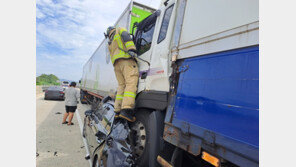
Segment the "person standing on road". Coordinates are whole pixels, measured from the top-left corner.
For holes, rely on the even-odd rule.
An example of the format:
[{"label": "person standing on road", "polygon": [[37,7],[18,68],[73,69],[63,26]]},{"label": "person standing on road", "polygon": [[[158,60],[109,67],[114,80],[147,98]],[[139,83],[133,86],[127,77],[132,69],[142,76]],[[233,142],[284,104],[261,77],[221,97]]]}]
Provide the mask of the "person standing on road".
[{"label": "person standing on road", "polygon": [[114,67],[115,74],[118,82],[118,86],[115,101],[115,111],[116,115],[115,118],[121,118],[126,120],[130,122],[134,122],[135,120],[134,113],[134,109],[136,94],[139,75],[138,66],[135,60],[136,55],[136,49],[135,45],[126,29],[121,27],[117,28],[110,26],[107,30],[105,37],[109,39],[108,43],[108,47],[110,54],[112,63]]},{"label": "person standing on road", "polygon": [[[66,113],[64,115],[62,124],[74,125],[74,123],[72,123],[73,115],[74,117],[74,112],[75,112],[77,108],[77,104],[80,97],[80,93],[79,92],[75,87],[76,87],[76,83],[75,82],[71,82],[70,87],[65,90],[65,103]],[[69,117],[68,121],[66,121],[68,116],[70,116]]]}]

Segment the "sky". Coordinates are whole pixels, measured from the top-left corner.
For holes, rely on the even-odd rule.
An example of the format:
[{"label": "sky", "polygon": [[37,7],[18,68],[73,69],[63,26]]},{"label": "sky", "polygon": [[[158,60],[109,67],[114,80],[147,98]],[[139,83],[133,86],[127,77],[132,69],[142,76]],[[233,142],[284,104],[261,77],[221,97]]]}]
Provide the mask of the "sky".
[{"label": "sky", "polygon": [[[103,34],[109,25],[113,25],[127,6],[130,0],[37,0],[36,3],[36,73],[37,77],[42,74],[53,74],[61,79],[65,79],[77,81],[81,79],[83,66],[91,56],[104,38]],[[160,0],[137,0],[135,1],[152,7],[157,9],[160,3]]]}]

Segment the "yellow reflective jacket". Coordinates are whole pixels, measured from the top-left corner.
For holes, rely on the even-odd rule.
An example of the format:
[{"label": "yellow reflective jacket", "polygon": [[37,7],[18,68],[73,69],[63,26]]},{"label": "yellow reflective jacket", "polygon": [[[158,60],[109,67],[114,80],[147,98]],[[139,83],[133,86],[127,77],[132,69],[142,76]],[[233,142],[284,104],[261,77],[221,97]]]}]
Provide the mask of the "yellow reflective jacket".
[{"label": "yellow reflective jacket", "polygon": [[117,59],[124,58],[128,58],[132,57],[127,53],[127,51],[132,50],[136,51],[136,48],[129,34],[125,28],[120,27],[113,30],[109,33],[112,34],[115,30],[115,33],[111,39],[109,43],[108,48],[110,53],[112,64],[114,64]]}]

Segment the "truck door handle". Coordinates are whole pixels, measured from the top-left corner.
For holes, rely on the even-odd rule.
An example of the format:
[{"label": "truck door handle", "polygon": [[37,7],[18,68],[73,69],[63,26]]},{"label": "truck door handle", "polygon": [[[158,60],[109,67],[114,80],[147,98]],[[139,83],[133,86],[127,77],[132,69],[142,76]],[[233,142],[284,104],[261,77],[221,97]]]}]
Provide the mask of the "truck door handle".
[{"label": "truck door handle", "polygon": [[143,72],[141,75],[141,79],[146,79],[148,73],[147,72]]}]

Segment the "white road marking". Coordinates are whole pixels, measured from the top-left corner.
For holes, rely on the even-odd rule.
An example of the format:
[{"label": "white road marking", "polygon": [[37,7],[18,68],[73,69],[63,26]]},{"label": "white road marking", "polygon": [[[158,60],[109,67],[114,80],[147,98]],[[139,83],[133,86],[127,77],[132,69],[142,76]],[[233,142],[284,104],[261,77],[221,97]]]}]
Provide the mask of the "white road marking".
[{"label": "white road marking", "polygon": [[[77,108],[76,110],[76,114],[78,122],[80,129],[82,135],[83,132],[83,125],[79,112]],[[86,141],[86,139],[82,136],[83,141],[84,145],[85,148],[88,155],[90,155],[89,152]],[[90,159],[87,161],[89,161],[90,167],[92,167],[92,163]]]}]

